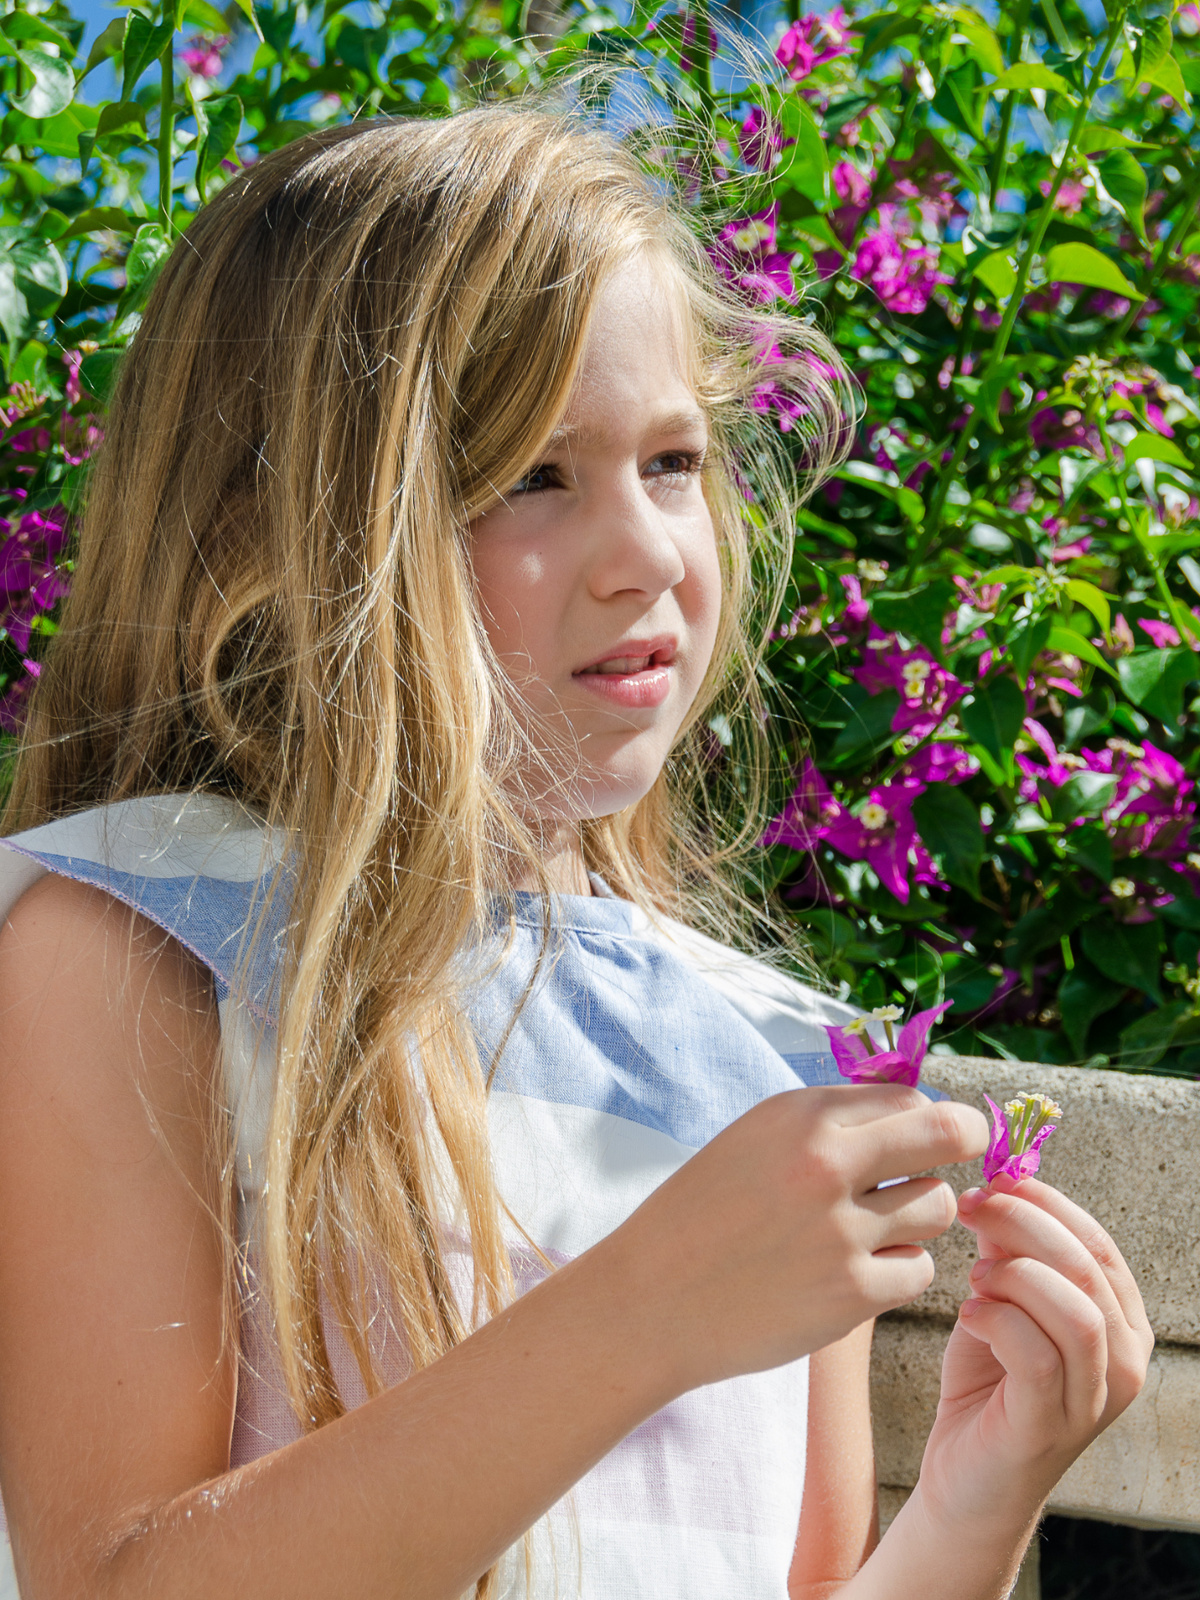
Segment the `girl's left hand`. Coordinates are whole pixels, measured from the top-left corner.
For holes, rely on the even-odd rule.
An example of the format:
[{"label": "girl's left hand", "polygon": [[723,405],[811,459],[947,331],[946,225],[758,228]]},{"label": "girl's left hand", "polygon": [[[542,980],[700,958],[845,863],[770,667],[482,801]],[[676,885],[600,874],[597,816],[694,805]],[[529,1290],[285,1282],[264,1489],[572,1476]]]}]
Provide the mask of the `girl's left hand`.
[{"label": "girl's left hand", "polygon": [[967,1524],[1034,1517],[1058,1479],[1093,1439],[1129,1405],[1142,1388],[1154,1339],[1135,1280],[1114,1242],[1093,1218],[1056,1190],[1032,1178],[1018,1183],[1001,1175],[987,1190],[969,1190],[959,1201],[959,1219],[977,1235],[981,1258],[971,1272],[972,1298],[963,1304],[944,1358],[939,1409],[921,1468],[921,1497],[929,1514]]}]

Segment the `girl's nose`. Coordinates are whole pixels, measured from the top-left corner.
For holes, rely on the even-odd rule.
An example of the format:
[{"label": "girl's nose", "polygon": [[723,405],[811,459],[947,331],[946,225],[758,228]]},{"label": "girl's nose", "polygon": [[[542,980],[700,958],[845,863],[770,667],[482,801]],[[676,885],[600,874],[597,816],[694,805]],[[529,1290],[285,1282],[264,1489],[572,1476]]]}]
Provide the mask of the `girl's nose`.
[{"label": "girl's nose", "polygon": [[624,483],[594,508],[595,528],[591,542],[589,585],[596,598],[608,598],[623,592],[639,592],[653,598],[679,585],[686,575],[686,562],[672,521],[655,502],[639,475],[632,484]]}]

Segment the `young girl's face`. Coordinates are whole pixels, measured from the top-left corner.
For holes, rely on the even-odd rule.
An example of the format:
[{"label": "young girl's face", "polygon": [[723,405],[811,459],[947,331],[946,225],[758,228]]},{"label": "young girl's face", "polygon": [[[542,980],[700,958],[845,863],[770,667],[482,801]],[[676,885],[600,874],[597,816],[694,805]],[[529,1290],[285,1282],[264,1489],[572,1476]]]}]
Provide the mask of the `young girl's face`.
[{"label": "young girl's face", "polygon": [[515,687],[546,771],[527,774],[531,804],[545,820],[575,820],[612,813],[640,799],[652,786],[704,678],[716,637],[722,585],[713,524],[700,480],[709,430],[686,379],[679,294],[653,259],[639,255],[613,276],[597,298],[578,382],[562,422],[536,465],[472,526],[472,562],[482,614],[494,649]]}]

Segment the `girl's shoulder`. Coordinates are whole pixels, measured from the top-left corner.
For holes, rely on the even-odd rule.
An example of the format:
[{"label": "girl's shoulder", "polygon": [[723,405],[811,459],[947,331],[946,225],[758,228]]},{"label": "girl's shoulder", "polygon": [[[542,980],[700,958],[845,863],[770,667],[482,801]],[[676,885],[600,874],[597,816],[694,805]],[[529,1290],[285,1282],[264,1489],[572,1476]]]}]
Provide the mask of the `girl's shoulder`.
[{"label": "girl's shoulder", "polygon": [[82,811],[0,839],[0,926],[26,891],[48,874],[95,887],[164,929],[213,972],[219,1000],[228,993],[245,950],[245,929],[255,920],[255,907],[266,911],[248,970],[247,1002],[265,1018],[271,1018],[277,951],[284,933],[286,896],[271,897],[270,890],[283,856],[278,841],[258,818],[234,800],[217,795],[195,793],[142,796]]}]

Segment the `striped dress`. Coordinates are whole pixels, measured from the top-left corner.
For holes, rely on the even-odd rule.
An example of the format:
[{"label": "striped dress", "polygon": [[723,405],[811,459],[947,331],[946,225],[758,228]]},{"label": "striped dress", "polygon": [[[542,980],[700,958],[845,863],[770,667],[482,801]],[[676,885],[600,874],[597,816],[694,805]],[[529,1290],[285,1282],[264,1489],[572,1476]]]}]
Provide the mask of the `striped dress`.
[{"label": "striped dress", "polygon": [[[501,1055],[488,1107],[499,1192],[520,1225],[553,1263],[568,1261],[605,1236],[700,1147],[762,1098],[807,1083],[837,1081],[822,1024],[849,1021],[854,1012],[764,965],[670,922],[656,923],[596,882],[594,897],[555,896],[552,949]],[[248,1262],[242,1293],[241,1360],[231,1466],[241,1465],[300,1436],[275,1363],[270,1322],[254,1276],[255,1237],[272,1089],[279,964],[285,937],[286,897],[278,895],[256,941],[248,981],[231,983],[280,854],[277,840],[245,809],[219,796],[146,797],[94,809],[0,841],[0,923],[24,890],[48,871],[98,886],[170,932],[211,970],[219,1009],[226,1093],[236,1153],[239,1231]],[[804,1487],[808,1363],[802,1360],[776,1370],[721,1382],[686,1394],[646,1421],[585,1476],[534,1530],[533,1591],[538,1600],[785,1600]],[[540,902],[520,895],[512,948],[471,1013],[485,1058],[530,977],[542,938]],[[327,1329],[332,1361],[348,1406],[366,1398],[353,1361],[336,1328]],[[453,1218],[447,1217],[443,1241],[457,1284],[468,1285],[471,1267]],[[529,1287],[544,1269],[516,1233],[510,1242],[520,1287]],[[5,1532],[0,1531],[0,1600],[18,1596]],[[514,1550],[506,1563],[506,1591],[524,1593],[524,1562]],[[380,1356],[402,1380],[405,1359],[396,1339]]]}]

